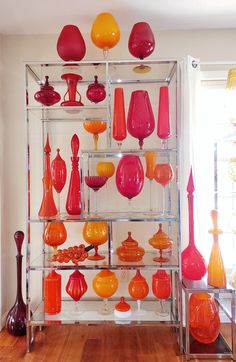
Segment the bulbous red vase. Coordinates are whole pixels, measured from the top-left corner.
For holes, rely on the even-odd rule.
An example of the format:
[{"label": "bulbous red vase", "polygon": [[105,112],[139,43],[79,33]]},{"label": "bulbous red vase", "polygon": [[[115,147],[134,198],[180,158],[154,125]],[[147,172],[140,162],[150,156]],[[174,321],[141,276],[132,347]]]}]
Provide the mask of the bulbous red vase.
[{"label": "bulbous red vase", "polygon": [[95,75],[94,78],[95,78],[94,83],[89,84],[88,87],[86,94],[87,97],[91,102],[98,103],[104,100],[106,96],[105,86],[102,84],[98,82],[98,76]]},{"label": "bulbous red vase", "polygon": [[140,149],[142,149],[143,143],[144,138],[148,137],[154,131],[155,125],[155,121],[151,104],[149,97],[148,92],[144,90],[137,90],[132,92],[129,107],[127,121],[127,128],[130,135],[138,139],[139,139],[139,143]]},{"label": "bulbous red vase", "polygon": [[129,155],[124,155],[121,159],[118,165],[116,173],[116,185],[118,190],[121,194],[129,199],[131,199],[136,196],[140,193],[143,187],[144,181],[144,173],[142,165],[139,156]]},{"label": "bulbous red vase", "polygon": [[41,86],[39,91],[34,94],[34,97],[36,101],[46,106],[51,106],[55,104],[60,101],[61,97],[59,93],[55,91],[53,87],[49,84],[49,77],[47,76],[45,76],[45,83],[42,85]]},{"label": "bulbous red vase", "polygon": [[139,22],[135,24],[134,24],[129,37],[128,46],[129,52],[135,57],[141,59],[143,59],[151,55],[155,48],[155,40],[154,35],[148,23],[144,22]]},{"label": "bulbous red vase", "polygon": [[83,59],[85,55],[86,51],[86,46],[82,35],[78,27],[74,25],[65,25],[62,30],[59,36],[57,43],[57,51],[60,57],[65,61],[79,61]]},{"label": "bulbous red vase", "polygon": [[83,274],[81,273],[77,270],[75,270],[70,276],[67,283],[66,287],[66,291],[71,297],[75,302],[79,301],[82,296],[86,293],[88,287]]}]

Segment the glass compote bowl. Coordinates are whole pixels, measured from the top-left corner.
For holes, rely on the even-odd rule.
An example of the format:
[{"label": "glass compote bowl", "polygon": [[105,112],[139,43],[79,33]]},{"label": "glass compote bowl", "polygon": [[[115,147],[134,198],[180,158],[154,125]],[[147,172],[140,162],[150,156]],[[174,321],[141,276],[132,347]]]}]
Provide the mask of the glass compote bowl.
[{"label": "glass compote bowl", "polygon": [[85,181],[88,187],[93,189],[95,193],[95,213],[97,213],[97,191],[106,184],[106,183],[108,179],[106,176],[85,176]]},{"label": "glass compote bowl", "polygon": [[108,304],[108,298],[112,296],[116,291],[118,287],[118,280],[114,272],[111,271],[107,269],[104,269],[97,274],[93,280],[93,281],[92,285],[95,292],[99,297],[103,298],[104,303],[103,307],[100,311],[101,314],[111,314],[112,312],[109,307]]},{"label": "glass compote bowl", "polygon": [[154,248],[159,250],[160,252],[160,256],[153,258],[154,261],[159,262],[168,262],[169,260],[169,258],[165,257],[163,257],[163,250],[166,250],[171,248],[173,243],[171,239],[169,237],[162,229],[162,225],[160,222],[158,231],[149,239],[149,244]]},{"label": "glass compote bowl", "polygon": [[107,128],[107,124],[105,121],[97,120],[91,120],[83,122],[83,126],[86,131],[92,134],[93,134],[94,145],[94,149],[97,150],[98,150],[98,144],[99,134],[104,132]]},{"label": "glass compote bowl", "polygon": [[171,278],[169,274],[164,270],[158,270],[152,277],[152,289],[153,293],[160,302],[160,307],[156,310],[156,314],[162,316],[168,316],[168,312],[165,307],[164,303],[166,299],[170,298],[171,294]]},{"label": "glass compote bowl", "polygon": [[154,177],[157,183],[161,184],[163,188],[162,191],[162,214],[163,216],[166,215],[165,204],[165,187],[173,180],[174,176],[174,172],[172,167],[170,163],[161,163],[163,164],[158,164],[155,166],[154,173]]}]

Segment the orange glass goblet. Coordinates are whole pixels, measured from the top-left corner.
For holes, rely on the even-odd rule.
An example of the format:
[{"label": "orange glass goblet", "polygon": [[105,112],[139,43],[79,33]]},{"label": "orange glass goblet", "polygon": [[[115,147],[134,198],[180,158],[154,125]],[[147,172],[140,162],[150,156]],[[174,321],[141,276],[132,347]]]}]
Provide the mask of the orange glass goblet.
[{"label": "orange glass goblet", "polygon": [[130,296],[136,300],[137,302],[137,309],[135,312],[135,314],[140,316],[145,314],[146,313],[145,311],[141,309],[141,300],[145,299],[147,296],[149,292],[149,287],[147,282],[145,278],[141,275],[140,270],[137,270],[136,274],[131,280],[128,287],[129,292]]},{"label": "orange glass goblet", "polygon": [[106,222],[102,222],[98,221],[100,222],[87,222],[84,224],[83,231],[83,237],[85,241],[89,244],[94,245],[95,253],[94,255],[90,256],[88,256],[88,260],[94,260],[96,261],[105,259],[105,256],[103,255],[98,254],[98,246],[104,244],[108,239],[108,225]]},{"label": "orange glass goblet", "polygon": [[163,257],[163,250],[166,250],[171,248],[173,243],[171,239],[169,237],[162,229],[162,225],[160,222],[158,231],[148,241],[151,246],[152,244],[152,247],[159,250],[160,252],[160,256],[153,258],[154,261],[159,262],[168,262],[169,260],[169,258],[165,257]]},{"label": "orange glass goblet", "polygon": [[165,187],[173,180],[174,176],[174,172],[172,167],[170,163],[161,163],[163,164],[158,164],[155,166],[154,173],[154,177],[157,183],[161,184],[163,188],[162,189],[162,215],[164,215],[166,214],[165,205]]},{"label": "orange glass goblet", "polygon": [[158,270],[152,277],[152,289],[153,293],[160,302],[160,307],[161,308],[157,309],[156,314],[163,316],[168,316],[168,313],[169,314],[164,305],[164,301],[170,297],[171,295],[171,278],[169,274],[164,270]]},{"label": "orange glass goblet", "polygon": [[45,243],[46,244],[52,246],[54,250],[54,254],[56,254],[57,250],[57,247],[65,242],[67,238],[67,232],[65,226],[63,222],[49,222],[48,224],[47,222],[43,235],[43,239]]},{"label": "orange glass goblet", "polygon": [[95,120],[91,120],[83,122],[83,126],[86,131],[92,134],[93,134],[94,145],[94,149],[97,150],[98,150],[98,144],[99,134],[104,132],[107,128],[107,125],[105,121]]},{"label": "orange glass goblet", "polygon": [[104,302],[103,308],[100,311],[101,314],[111,314],[111,311],[108,305],[108,298],[112,296],[116,291],[118,287],[118,280],[116,277],[115,273],[107,269],[104,269],[97,274],[93,280],[93,281],[92,285],[95,292],[99,297],[103,298]]}]

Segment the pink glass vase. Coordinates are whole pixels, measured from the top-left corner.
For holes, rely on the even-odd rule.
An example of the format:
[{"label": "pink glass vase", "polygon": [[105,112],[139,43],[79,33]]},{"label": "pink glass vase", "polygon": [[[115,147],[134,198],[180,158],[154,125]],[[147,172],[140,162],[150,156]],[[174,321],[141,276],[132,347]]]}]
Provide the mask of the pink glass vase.
[{"label": "pink glass vase", "polygon": [[[82,79],[82,77],[80,75],[71,73],[66,73],[61,76],[62,79],[66,81],[68,89],[65,95],[64,96],[64,100],[61,104],[61,106],[81,106],[85,105],[81,102],[81,95],[77,90],[77,85],[78,81]],[[78,93],[79,99],[80,100],[76,100],[76,96]],[[66,97],[68,93],[68,100],[66,100]]]},{"label": "pink glass vase", "polygon": [[126,137],[127,136],[126,125],[125,106],[124,101],[124,93],[123,88],[115,88],[114,97],[114,101],[113,122],[113,132],[112,134],[114,139],[116,140],[119,147],[120,148],[122,144],[122,142]]},{"label": "pink glass vase", "polygon": [[78,152],[79,150],[79,144],[80,146],[78,135],[74,134],[71,140],[72,157],[71,158],[72,164],[72,168],[69,187],[66,204],[66,209],[68,213],[68,214],[75,215],[79,215],[81,212],[81,206],[80,185],[80,173],[78,168],[79,162]]},{"label": "pink glass vase", "polygon": [[143,187],[144,181],[144,173],[142,165],[139,156],[129,155],[124,155],[119,162],[116,173],[116,185],[118,190],[120,194],[128,198],[129,200],[138,195],[141,191]]},{"label": "pink glass vase", "polygon": [[130,135],[138,139],[139,143],[140,149],[142,149],[143,143],[144,138],[148,137],[154,131],[155,125],[155,121],[149,97],[148,92],[144,90],[138,90],[132,92],[131,97],[128,114],[127,121],[127,128]]},{"label": "pink glass vase", "polygon": [[169,100],[169,91],[168,86],[162,86],[161,88],[160,86],[159,101],[158,115],[157,124],[157,133],[158,137],[162,139],[163,145],[164,146],[166,142],[166,141],[171,135],[170,121]]},{"label": "pink glass vase", "polygon": [[86,51],[86,46],[84,40],[80,31],[78,27],[74,25],[65,25],[62,30],[59,36],[57,43],[57,51],[60,57],[65,61],[78,61],[82,60],[85,55]]}]

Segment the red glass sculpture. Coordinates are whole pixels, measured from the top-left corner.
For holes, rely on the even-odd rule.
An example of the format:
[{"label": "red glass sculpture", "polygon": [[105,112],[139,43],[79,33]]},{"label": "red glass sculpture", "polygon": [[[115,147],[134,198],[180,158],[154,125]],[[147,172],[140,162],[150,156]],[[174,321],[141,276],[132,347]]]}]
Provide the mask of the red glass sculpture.
[{"label": "red glass sculpture", "polygon": [[26,334],[26,306],[23,300],[22,293],[22,259],[23,257],[21,253],[22,244],[24,239],[24,233],[21,231],[17,231],[14,235],[15,242],[17,247],[17,254],[16,258],[17,266],[17,292],[16,299],[15,303],[8,313],[6,319],[5,327],[9,333],[15,336],[22,336]]},{"label": "red glass sculpture", "polygon": [[170,313],[165,309],[164,302],[166,299],[170,298],[171,294],[171,278],[169,274],[164,270],[157,270],[157,271],[152,277],[152,289],[153,293],[160,302],[160,308],[155,312],[159,315],[166,316]]},{"label": "red glass sculpture", "polygon": [[65,25],[62,30],[59,36],[57,43],[57,51],[60,57],[65,61],[78,61],[82,60],[85,55],[86,51],[86,46],[84,40],[80,31],[78,27],[74,25]]},{"label": "red glass sculpture", "polygon": [[190,331],[193,337],[199,342],[205,344],[210,344],[216,340],[220,332],[220,320],[218,311],[215,303],[213,298],[210,294],[206,293],[192,293],[189,302],[189,317]]},{"label": "red glass sculpture", "polygon": [[166,139],[168,139],[171,135],[170,120],[169,99],[169,91],[168,86],[162,86],[161,88],[160,86],[159,99],[158,117],[157,122],[157,133],[158,137],[162,139],[163,147],[164,147],[166,143]]},{"label": "red glass sculpture", "polygon": [[46,143],[44,149],[44,166],[43,187],[43,196],[39,212],[38,213],[39,218],[43,219],[48,218],[55,218],[57,215],[57,208],[56,208],[53,196],[52,185],[52,180],[50,162],[50,155],[51,149],[49,143],[49,138],[47,134],[47,138]]},{"label": "red glass sculpture", "polygon": [[129,52],[135,57],[141,59],[143,59],[151,55],[155,48],[155,39],[152,31],[148,23],[144,22],[139,22],[135,24],[134,24],[129,37],[128,46]]},{"label": "red glass sculpture", "polygon": [[78,154],[79,148],[80,145],[78,135],[74,134],[71,140],[72,157],[71,158],[72,164],[72,168],[69,187],[66,204],[66,209],[68,213],[68,214],[75,215],[79,215],[81,212],[81,206],[80,185],[80,173],[78,168],[79,160]]},{"label": "red glass sculpture", "polygon": [[52,162],[51,168],[52,178],[52,182],[53,186],[58,194],[58,212],[60,215],[60,194],[65,185],[66,181],[67,174],[67,170],[65,161],[61,158],[60,154],[60,150],[58,147],[57,151],[57,155],[53,161]]},{"label": "red glass sculpture", "polygon": [[[62,79],[66,81],[68,89],[65,95],[64,96],[64,100],[61,104],[61,106],[81,106],[85,105],[81,102],[81,95],[77,90],[77,85],[78,81],[82,79],[82,77],[80,75],[71,73],[66,73],[61,76]],[[79,95],[79,99],[77,102],[76,97],[77,93]],[[66,97],[67,93],[69,98],[70,99],[66,100]]]},{"label": "red glass sculpture", "polygon": [[120,159],[116,172],[116,185],[118,190],[121,194],[129,199],[129,200],[138,195],[141,191],[143,187],[144,181],[144,173],[141,161],[139,156],[131,155],[125,155]]},{"label": "red glass sculpture", "polygon": [[142,315],[145,314],[145,311],[141,309],[141,300],[145,299],[147,296],[149,292],[149,287],[147,282],[145,278],[141,275],[140,270],[137,270],[136,274],[131,280],[128,286],[128,288],[130,296],[136,300],[137,300],[137,305],[138,307],[135,313],[138,315]]},{"label": "red glass sculpture", "polygon": [[55,272],[55,270],[53,270],[49,272],[49,273],[44,279],[44,312],[53,315],[61,312],[61,275]]},{"label": "red glass sculpture", "polygon": [[139,143],[140,149],[142,149],[143,143],[144,138],[148,137],[154,131],[155,125],[155,121],[152,108],[149,97],[148,92],[144,90],[137,90],[132,92],[129,107],[127,121],[127,128],[130,135],[134,137],[139,139]]},{"label": "red glass sculpture", "polygon": [[76,303],[76,310],[78,313],[78,303],[77,303],[86,292],[88,288],[85,280],[84,275],[77,270],[75,270],[70,276],[67,283],[66,287],[66,291],[70,296]]},{"label": "red glass sculpture", "polygon": [[112,132],[113,137],[117,142],[117,143],[120,149],[121,148],[122,142],[126,137],[127,136],[126,125],[125,107],[124,100],[124,95],[123,88],[115,88],[114,95],[114,101],[113,122],[113,134]]},{"label": "red glass sculpture", "polygon": [[40,91],[36,92],[34,95],[35,100],[40,103],[46,106],[50,106],[55,104],[60,101],[61,97],[59,93],[55,91],[53,87],[51,85],[50,86],[48,81],[49,77],[47,76],[45,76],[45,83],[40,87]]},{"label": "red glass sculpture", "polygon": [[88,88],[86,94],[87,97],[91,102],[98,103],[104,100],[106,96],[105,86],[103,84],[99,83],[98,82],[98,76],[96,75],[94,77],[95,79],[94,83],[88,85]]},{"label": "red glass sculpture", "polygon": [[182,273],[185,278],[192,280],[200,280],[206,273],[206,265],[205,261],[203,257],[197,249],[195,245],[194,238],[194,210],[193,199],[194,185],[192,173],[192,169],[191,169],[188,183],[187,187],[188,197],[189,221],[189,244],[186,249],[185,248],[181,255],[182,265]]}]

